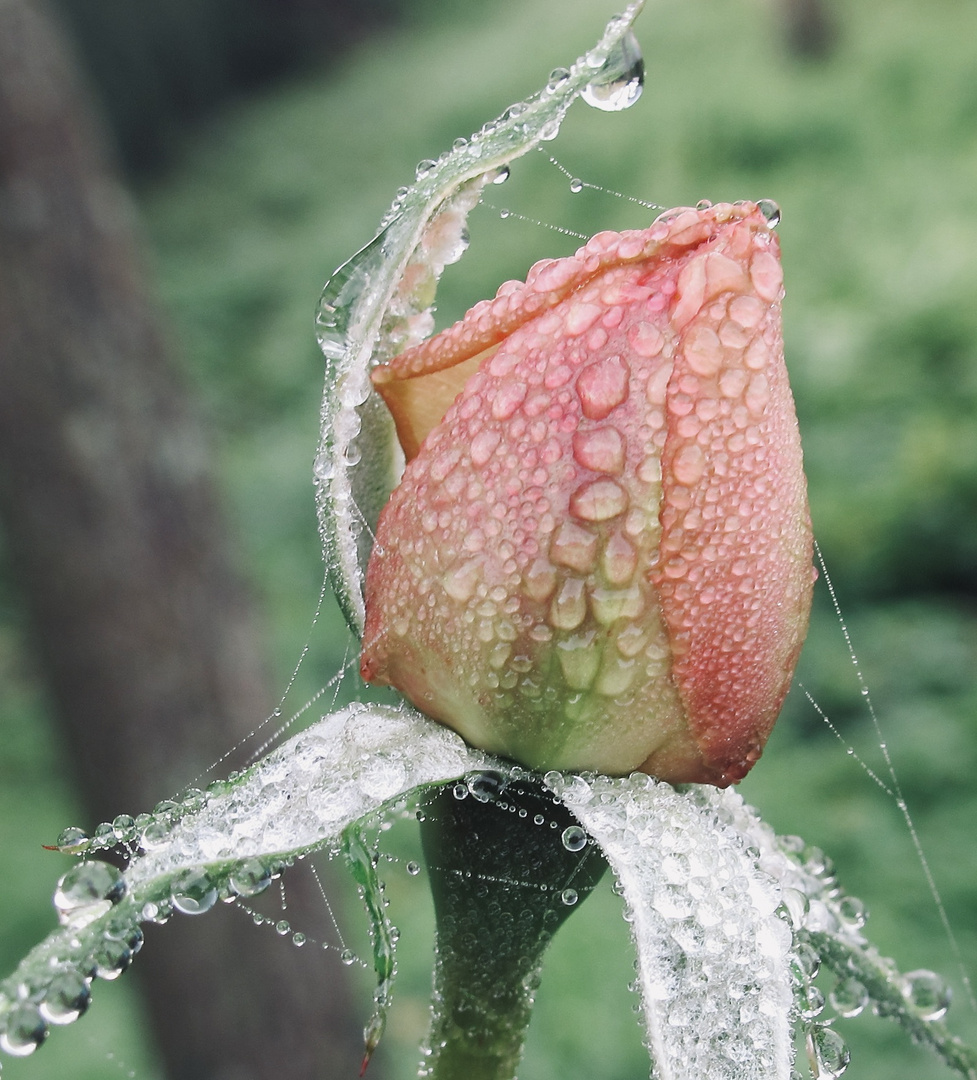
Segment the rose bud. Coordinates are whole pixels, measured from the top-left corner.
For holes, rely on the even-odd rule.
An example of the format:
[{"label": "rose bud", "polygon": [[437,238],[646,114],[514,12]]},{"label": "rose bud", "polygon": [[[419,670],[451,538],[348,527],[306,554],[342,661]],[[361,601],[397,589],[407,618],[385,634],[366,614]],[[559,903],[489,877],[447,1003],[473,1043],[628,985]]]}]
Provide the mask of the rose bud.
[{"label": "rose bud", "polygon": [[797,424],[783,356],[780,309],[782,282],[778,241],[759,205],[744,202],[670,211],[645,230],[597,234],[571,258],[536,263],[524,282],[508,282],[453,327],[373,370],[373,381],[392,413],[409,464],[380,517],[366,579],[366,620],[361,665],[364,680],[395,686],[422,711],[459,732],[469,743],[536,769],[591,769],[614,775],[640,770],[668,781],[727,785],[742,778],[757,760],[782,704],[806,630],[813,584],[811,531]]}]

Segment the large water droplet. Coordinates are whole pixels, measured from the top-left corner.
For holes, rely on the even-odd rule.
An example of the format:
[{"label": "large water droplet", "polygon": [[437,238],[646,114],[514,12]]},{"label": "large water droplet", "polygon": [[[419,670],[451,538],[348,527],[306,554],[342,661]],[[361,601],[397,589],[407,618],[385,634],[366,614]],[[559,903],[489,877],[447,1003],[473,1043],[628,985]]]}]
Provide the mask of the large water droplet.
[{"label": "large water droplet", "polygon": [[501,772],[493,770],[486,770],[470,774],[466,779],[467,786],[470,794],[480,802],[487,802],[494,801],[505,787],[505,779]]},{"label": "large water droplet", "polygon": [[104,936],[96,948],[92,956],[92,966],[96,975],[107,981],[111,981],[119,977],[131,964],[133,953],[124,941],[108,936]]},{"label": "large water droplet", "polygon": [[270,868],[257,858],[252,858],[243,862],[231,871],[228,877],[228,885],[230,889],[236,896],[251,897],[263,892],[271,883],[272,875]]},{"label": "large water droplet", "polygon": [[57,840],[57,847],[64,849],[69,849],[86,845],[89,839],[87,833],[82,829],[75,827],[69,827],[62,831]]},{"label": "large water droplet", "polygon": [[923,969],[907,973],[904,977],[903,993],[909,1003],[918,1013],[923,1020],[930,1021],[940,1020],[946,1013],[951,1003],[951,990],[943,978],[934,972]]},{"label": "large water droplet", "polygon": [[782,215],[780,207],[778,203],[771,199],[760,199],[757,203],[758,207],[770,226],[774,229],[780,223]]},{"label": "large water droplet", "polygon": [[813,1066],[812,1070],[813,1080],[835,1080],[843,1074],[850,1061],[850,1052],[842,1037],[830,1027],[818,1025],[813,1027],[808,1036],[810,1054]]},{"label": "large water droplet", "polygon": [[852,976],[839,981],[829,995],[830,1004],[842,1018],[852,1018],[860,1014],[868,1003],[869,997],[866,987],[857,979]]},{"label": "large water droplet", "polygon": [[176,876],[171,885],[171,898],[174,908],[181,913],[192,915],[203,913],[211,909],[217,901],[218,891],[216,884],[203,870],[189,869]]},{"label": "large water droplet", "polygon": [[636,38],[632,32],[628,32],[609,53],[605,62],[581,93],[583,100],[593,107],[605,111],[619,111],[630,107],[641,95],[644,79],[644,65],[641,50]]},{"label": "large water droplet", "polygon": [[561,900],[564,905],[569,906],[575,905],[579,899],[577,891],[571,888],[566,888],[561,893]]},{"label": "large water droplet", "polygon": [[47,1027],[36,1006],[28,1002],[23,1002],[16,1005],[0,1022],[0,1049],[14,1056],[26,1056],[32,1053],[47,1036]]},{"label": "large water droplet", "polygon": [[587,834],[584,829],[579,826],[574,825],[566,828],[562,834],[562,841],[564,848],[572,852],[577,852],[583,849],[587,843]]},{"label": "large water droplet", "polygon": [[90,982],[76,971],[68,969],[55,975],[44,992],[44,996],[39,1005],[39,1010],[42,1017],[50,1023],[61,1025],[71,1023],[87,1010],[91,999]]},{"label": "large water droplet", "polygon": [[84,861],[71,868],[59,881],[53,900],[61,925],[84,926],[108,911],[111,905],[120,901],[126,890],[126,884],[121,872],[110,864],[98,861]]}]

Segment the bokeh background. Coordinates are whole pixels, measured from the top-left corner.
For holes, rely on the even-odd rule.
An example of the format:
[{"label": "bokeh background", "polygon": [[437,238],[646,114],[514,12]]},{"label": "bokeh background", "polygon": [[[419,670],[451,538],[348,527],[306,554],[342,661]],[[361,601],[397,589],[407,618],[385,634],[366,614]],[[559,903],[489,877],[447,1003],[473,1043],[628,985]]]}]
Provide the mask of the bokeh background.
[{"label": "bokeh background", "polygon": [[[977,966],[977,272],[977,7],[969,0],[659,0],[637,23],[648,69],[643,99],[628,112],[606,116],[576,104],[558,140],[525,160],[472,216],[470,254],[446,275],[438,311],[445,322],[541,257],[568,253],[578,242],[546,225],[583,232],[645,224],[651,211],[610,191],[664,205],[771,196],[781,204],[787,351],[804,442],[815,528],[903,791],[960,947],[955,957],[900,810],[859,761],[891,787],[876,732],[826,588],[821,587],[798,678],[839,732],[836,736],[796,686],[763,759],[741,789],[779,833],[798,833],[833,856],[843,885],[868,904],[870,937],[904,969],[936,968],[955,984],[951,1026],[975,1040],[977,1021],[960,980]],[[157,7],[91,0],[51,8],[90,86],[134,201],[149,287],[171,362],[207,433],[233,568],[247,583],[269,698],[255,701],[243,728],[257,727],[282,692],[307,640],[311,649],[283,707],[296,712],[347,660],[348,638],[329,599],[310,632],[322,581],[311,485],[322,368],[311,330],[315,302],[329,272],[369,239],[398,186],[410,182],[415,164],[477,128],[591,45],[614,8],[601,0],[491,0],[479,5],[383,0],[367,5],[211,0]],[[93,806],[114,804],[110,769],[100,805],[79,773],[64,690],[51,690],[50,661],[16,552],[5,542],[18,508],[9,506],[0,545],[0,960],[4,972],[55,923],[48,899],[65,859],[41,851],[67,824],[94,825]],[[552,951],[528,1048],[523,1080],[642,1077],[648,1069],[635,1017],[626,927],[609,889],[581,908]],[[257,1064],[195,1064],[157,1049],[172,1033],[144,1006],[139,973],[97,987],[93,1013],[26,1060],[4,1062],[7,1080],[264,1076]],[[392,916],[402,930],[402,976],[387,1042],[370,1069],[378,1078],[411,1076],[424,1020],[431,940],[424,881],[405,872],[416,842],[407,823],[384,840]],[[169,993],[242,997],[225,1034],[233,1041],[252,1001],[257,1036],[287,973],[233,966],[241,956],[171,973]],[[302,994],[313,999],[299,1030],[319,1041],[335,1010],[364,1022],[371,998],[367,973],[304,949]],[[853,1048],[852,1080],[947,1074],[886,1022],[865,1017],[839,1026]],[[275,1052],[279,1077],[349,1075],[348,1059],[324,1046],[315,1067],[281,1045]],[[250,954],[269,934],[236,912],[210,914],[229,953]],[[342,933],[361,934],[355,897],[329,878]],[[295,926],[325,940],[328,919],[314,896],[307,925]],[[153,934],[146,951],[165,952],[181,931],[174,925]],[[547,154],[590,185],[578,195]],[[358,692],[352,675],[339,688],[345,699]],[[161,796],[145,778],[147,805]],[[275,953],[299,952],[275,939]],[[189,763],[180,784],[199,776]]]}]

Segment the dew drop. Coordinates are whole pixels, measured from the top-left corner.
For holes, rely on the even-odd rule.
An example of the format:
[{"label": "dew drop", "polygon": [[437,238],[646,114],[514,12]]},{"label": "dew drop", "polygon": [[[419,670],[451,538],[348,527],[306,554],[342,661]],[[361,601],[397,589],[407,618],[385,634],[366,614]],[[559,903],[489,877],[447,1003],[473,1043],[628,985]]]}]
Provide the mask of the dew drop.
[{"label": "dew drop", "polygon": [[499,217],[503,220],[508,219],[511,212],[507,208],[503,208],[499,210]]},{"label": "dew drop", "polygon": [[23,1002],[16,1005],[0,1022],[0,1048],[12,1056],[24,1057],[30,1054],[45,1040],[47,1033],[47,1027],[37,1007],[30,1002]]},{"label": "dew drop", "polygon": [[603,111],[620,111],[633,105],[641,95],[644,81],[644,65],[640,47],[634,33],[628,32],[613,48],[598,72],[581,93],[582,99],[588,104]]},{"label": "dew drop", "polygon": [[323,451],[316,456],[314,464],[314,477],[321,482],[327,482],[333,479],[334,473],[334,462],[333,455],[327,451]]},{"label": "dew drop", "polygon": [[758,208],[770,226],[774,228],[780,223],[782,214],[779,204],[771,199],[760,199],[757,203]]},{"label": "dew drop", "polygon": [[865,925],[867,918],[867,912],[864,902],[856,896],[844,896],[838,903],[837,913],[840,920],[847,928],[856,930],[860,929]]},{"label": "dew drop", "polygon": [[214,881],[202,870],[191,868],[177,875],[171,884],[171,898],[174,908],[183,914],[194,915],[209,911],[216,903],[218,896],[218,890]]},{"label": "dew drop", "polygon": [[510,170],[508,166],[503,166],[498,169],[491,182],[496,185],[504,184],[508,179],[510,175]]},{"label": "dew drop", "polygon": [[102,914],[121,899],[126,890],[126,884],[121,872],[111,864],[99,861],[86,861],[78,864],[65,873],[58,882],[53,900],[61,925],[84,926]]},{"label": "dew drop", "polygon": [[559,67],[551,71],[547,84],[546,89],[549,93],[553,93],[565,84],[570,76],[570,72],[565,68]]},{"label": "dew drop", "polygon": [[352,950],[346,949],[342,951],[340,958],[342,963],[346,966],[350,966],[355,963],[356,957]]},{"label": "dew drop", "polygon": [[276,933],[280,936],[287,936],[291,931],[291,926],[287,920],[281,920],[276,923],[275,928]]},{"label": "dew drop", "polygon": [[951,1002],[951,990],[943,978],[934,972],[922,969],[907,973],[904,977],[903,993],[907,1001],[918,1013],[922,1019],[929,1022],[939,1020],[946,1014]]},{"label": "dew drop", "polygon": [[104,936],[95,950],[92,957],[92,963],[96,976],[110,982],[119,977],[131,964],[133,953],[126,943],[116,938]]},{"label": "dew drop", "polygon": [[133,817],[125,814],[120,814],[113,820],[112,825],[116,839],[121,840],[131,835],[135,827],[135,821]]},{"label": "dew drop", "polygon": [[808,984],[803,987],[799,995],[798,1010],[803,1019],[810,1020],[818,1016],[823,1012],[825,1005],[824,995],[819,988]]},{"label": "dew drop", "polygon": [[849,977],[839,981],[829,995],[829,1001],[833,1009],[843,1018],[852,1018],[860,1014],[868,1003],[869,997],[867,989],[860,981],[853,977]]},{"label": "dew drop", "polygon": [[244,861],[232,870],[228,876],[228,885],[230,889],[236,896],[251,897],[263,892],[271,884],[272,876],[270,868],[257,858],[253,858]]},{"label": "dew drop", "polygon": [[420,872],[420,865],[415,861],[409,861],[406,865],[407,873],[412,876],[417,876]]},{"label": "dew drop", "polygon": [[566,828],[563,832],[561,837],[563,845],[568,851],[577,852],[583,849],[587,843],[587,834],[583,828],[577,825],[573,825]]},{"label": "dew drop", "polygon": [[585,186],[582,180],[578,178],[572,178],[569,184],[569,188],[572,193],[576,194],[581,192]]},{"label": "dew drop", "polygon": [[430,177],[437,167],[437,161],[426,159],[418,163],[415,172],[416,181],[421,181]]},{"label": "dew drop", "polygon": [[87,843],[89,838],[85,831],[76,827],[68,827],[59,834],[56,845],[60,848],[71,848],[83,845]]},{"label": "dew drop", "polygon": [[68,1024],[78,1019],[87,1009],[91,1001],[90,981],[75,971],[68,969],[55,975],[45,990],[43,998],[39,1004],[39,1010],[43,1019],[50,1023],[61,1025]]},{"label": "dew drop", "polygon": [[307,941],[307,938],[305,934],[301,932],[297,932],[292,935],[292,943],[297,947],[301,947],[305,945]]},{"label": "dew drop", "polygon": [[469,793],[480,802],[484,803],[495,800],[505,787],[505,779],[500,772],[493,770],[486,770],[470,774],[466,779],[467,788]]},{"label": "dew drop", "polygon": [[566,888],[561,893],[561,902],[567,906],[574,906],[578,901],[578,895],[577,891],[571,888]]},{"label": "dew drop", "polygon": [[452,791],[454,798],[460,801],[468,797],[469,792],[468,787],[465,783],[459,782],[453,785]]},{"label": "dew drop", "polygon": [[820,955],[808,942],[801,942],[794,951],[792,962],[792,966],[802,979],[813,979],[817,976],[821,962]]},{"label": "dew drop", "polygon": [[816,1025],[807,1036],[812,1064],[813,1080],[837,1080],[847,1068],[850,1061],[850,1052],[842,1037],[830,1027]]}]

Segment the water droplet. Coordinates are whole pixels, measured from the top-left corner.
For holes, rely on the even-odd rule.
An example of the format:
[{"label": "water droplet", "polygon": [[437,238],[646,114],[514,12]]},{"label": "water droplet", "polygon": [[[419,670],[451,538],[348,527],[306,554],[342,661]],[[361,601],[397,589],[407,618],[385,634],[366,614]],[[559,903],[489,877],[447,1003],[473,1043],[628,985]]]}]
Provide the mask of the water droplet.
[{"label": "water droplet", "polygon": [[59,880],[53,900],[61,925],[84,926],[103,914],[125,894],[126,883],[120,870],[108,863],[97,861],[84,861],[73,867]]},{"label": "water droplet", "polygon": [[640,47],[633,33],[627,32],[614,47],[597,73],[581,93],[582,99],[590,105],[603,111],[620,111],[633,105],[641,95],[644,79],[644,65]]},{"label": "water droplet", "polygon": [[842,1037],[831,1028],[817,1024],[808,1034],[808,1043],[809,1055],[813,1066],[812,1070],[813,1080],[835,1080],[843,1074],[850,1061],[850,1052]]},{"label": "water droplet", "polygon": [[582,180],[578,178],[571,178],[569,185],[570,192],[575,194],[581,192],[585,186]]},{"label": "water droplet", "polygon": [[91,1001],[90,981],[74,970],[67,969],[56,974],[45,990],[43,999],[39,1003],[40,1015],[49,1023],[61,1025],[68,1024],[79,1018],[87,1009]]},{"label": "water droplet", "polygon": [[817,951],[809,943],[801,942],[794,951],[791,966],[795,969],[802,979],[814,979],[817,975],[820,968],[821,958]]},{"label": "water droplet", "polygon": [[561,893],[561,900],[564,905],[569,906],[575,905],[578,901],[578,895],[577,891],[571,888],[566,888]]},{"label": "water droplet", "polygon": [[849,929],[860,929],[865,925],[867,918],[867,910],[863,901],[857,897],[851,896],[844,896],[838,901],[837,912],[839,920]]},{"label": "water droplet", "polygon": [[760,199],[757,203],[758,208],[766,219],[771,228],[775,228],[781,221],[781,210],[779,205],[772,199]]},{"label": "water droplet", "polygon": [[420,865],[414,861],[409,861],[406,865],[407,873],[412,876],[417,876],[420,872]]},{"label": "water droplet", "polygon": [[452,791],[454,798],[460,801],[468,797],[469,792],[466,784],[462,782],[459,782],[453,785]]},{"label": "water droplet", "polygon": [[183,914],[194,915],[203,913],[211,909],[217,901],[218,891],[216,884],[203,870],[192,868],[177,875],[171,884],[171,898],[174,908]]},{"label": "water droplet", "polygon": [[130,836],[135,828],[135,821],[133,817],[125,814],[120,814],[113,820],[112,825],[116,839],[121,840]]},{"label": "water droplet", "polygon": [[498,169],[491,182],[496,185],[502,184],[507,181],[510,175],[510,168],[504,164]]},{"label": "water droplet", "polygon": [[94,831],[93,838],[100,847],[109,847],[114,846],[116,839],[115,831],[111,822],[103,822],[98,825]]},{"label": "water droplet", "polygon": [[566,828],[563,832],[561,837],[563,845],[568,851],[577,852],[583,849],[587,844],[588,837],[586,832],[582,827],[574,825]]},{"label": "water droplet", "polygon": [[946,1013],[951,1003],[951,990],[943,978],[934,972],[923,969],[905,973],[903,980],[903,993],[907,1001],[918,1013],[923,1020],[930,1021],[940,1020]]},{"label": "water droplet", "polygon": [[304,946],[307,942],[307,938],[305,934],[301,932],[297,932],[292,935],[292,942],[295,946],[300,947]]},{"label": "water droplet", "polygon": [[468,790],[472,796],[480,802],[494,801],[504,789],[506,784],[505,778],[501,773],[494,770],[486,770],[470,774],[466,779]]},{"label": "water droplet", "polygon": [[437,161],[426,159],[418,163],[415,172],[416,181],[421,181],[428,178],[434,172],[437,167]]},{"label": "water droplet", "polygon": [[499,209],[499,217],[503,220],[507,219],[510,215],[511,211],[505,208]]},{"label": "water droplet", "polygon": [[457,137],[452,144],[452,149],[455,151],[460,151],[465,149],[468,145],[468,140],[464,137]]},{"label": "water droplet", "polygon": [[61,832],[57,840],[57,846],[60,848],[71,848],[84,845],[88,842],[89,838],[85,831],[76,827],[69,827]]},{"label": "water droplet", "polygon": [[160,845],[165,842],[168,836],[168,828],[163,822],[157,821],[151,821],[144,829],[141,836],[140,843],[144,849],[149,850]]},{"label": "water droplet", "polygon": [[270,868],[257,858],[253,858],[244,861],[232,870],[228,876],[228,885],[231,891],[238,896],[251,897],[263,892],[271,884],[272,876]]},{"label": "water droplet", "polygon": [[346,966],[350,966],[355,963],[356,957],[352,950],[346,949],[341,952],[341,962]]},{"label": "water droplet", "polygon": [[805,984],[798,995],[798,1010],[802,1018],[808,1020],[814,1019],[823,1012],[825,1005],[824,995],[819,988],[809,984]]},{"label": "water droplet", "polygon": [[334,473],[334,462],[333,455],[327,451],[323,451],[316,456],[314,464],[314,477],[321,482],[327,482],[333,479]]},{"label": "water droplet", "polygon": [[559,67],[552,70],[549,76],[546,88],[547,92],[553,93],[565,84],[570,76],[570,72],[565,68]]},{"label": "water droplet", "polygon": [[30,1002],[23,1002],[14,1006],[0,1022],[0,1048],[13,1056],[28,1056],[45,1040],[47,1033],[47,1027],[37,1007]]},{"label": "water droplet", "polygon": [[537,826],[543,825],[545,821],[545,817],[541,814],[536,814],[533,819],[534,824]]},{"label": "water droplet", "polygon": [[291,931],[291,926],[287,920],[281,920],[276,923],[275,927],[276,933],[282,936],[288,935]]},{"label": "water droplet", "polygon": [[119,977],[131,964],[133,953],[123,941],[105,935],[102,939],[92,955],[92,963],[95,975],[107,981],[111,981]]},{"label": "water droplet", "polygon": [[853,977],[849,977],[839,981],[829,995],[829,1001],[833,1009],[843,1018],[852,1018],[860,1014],[868,1003],[869,997],[867,989],[860,981]]}]

